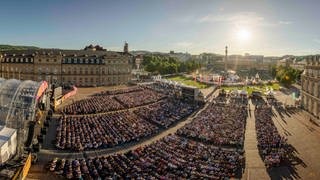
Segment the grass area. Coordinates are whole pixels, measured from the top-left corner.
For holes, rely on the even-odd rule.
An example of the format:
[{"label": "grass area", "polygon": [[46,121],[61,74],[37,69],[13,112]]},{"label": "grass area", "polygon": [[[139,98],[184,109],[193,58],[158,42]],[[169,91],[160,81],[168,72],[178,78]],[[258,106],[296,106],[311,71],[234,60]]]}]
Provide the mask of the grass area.
[{"label": "grass area", "polygon": [[266,91],[266,88],[270,89],[271,87],[274,90],[280,90],[280,85],[276,83],[275,84],[269,85],[258,85],[242,86],[243,87],[237,86],[230,86],[222,87],[222,89],[231,91],[235,89],[239,90],[243,90],[243,89],[247,91],[249,95],[250,93],[251,95],[252,91],[260,91],[263,93],[267,92]]},{"label": "grass area", "polygon": [[176,77],[166,78],[169,80],[176,81],[185,85],[192,86],[202,89],[210,87],[210,86],[203,83],[197,82],[196,83],[193,79],[184,77],[182,76],[174,76]]}]

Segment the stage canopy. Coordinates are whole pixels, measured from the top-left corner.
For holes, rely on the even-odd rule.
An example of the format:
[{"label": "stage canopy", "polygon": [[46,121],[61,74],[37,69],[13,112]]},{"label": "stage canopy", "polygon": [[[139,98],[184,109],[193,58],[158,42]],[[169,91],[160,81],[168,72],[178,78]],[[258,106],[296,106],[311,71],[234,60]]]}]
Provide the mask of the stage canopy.
[{"label": "stage canopy", "polygon": [[28,80],[24,81],[13,79],[5,80],[0,78],[0,125],[16,129],[20,128],[22,124],[21,120],[30,120],[34,117],[36,101],[37,95],[39,88],[44,82],[37,82]]}]

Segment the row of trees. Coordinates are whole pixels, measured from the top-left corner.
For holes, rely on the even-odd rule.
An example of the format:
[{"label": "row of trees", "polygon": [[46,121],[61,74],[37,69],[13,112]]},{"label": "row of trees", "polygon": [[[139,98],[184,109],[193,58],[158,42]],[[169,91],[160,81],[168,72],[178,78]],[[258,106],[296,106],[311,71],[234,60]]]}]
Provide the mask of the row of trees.
[{"label": "row of trees", "polygon": [[297,69],[291,68],[293,67],[278,66],[278,68],[276,65],[272,66],[270,72],[274,78],[275,77],[281,84],[288,86],[298,81],[300,81],[301,75],[303,71]]},{"label": "row of trees", "polygon": [[144,68],[146,71],[158,74],[172,74],[182,72],[190,72],[194,71],[199,68],[200,68],[200,64],[195,62],[196,61],[191,60],[184,62],[180,61],[178,58],[165,56],[156,55],[147,55],[145,56],[144,56],[142,64]]}]

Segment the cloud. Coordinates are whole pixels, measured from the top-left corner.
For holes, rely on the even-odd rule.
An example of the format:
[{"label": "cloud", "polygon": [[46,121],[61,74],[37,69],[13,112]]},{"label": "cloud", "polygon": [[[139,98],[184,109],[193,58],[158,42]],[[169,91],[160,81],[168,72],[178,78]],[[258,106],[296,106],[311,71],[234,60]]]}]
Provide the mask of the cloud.
[{"label": "cloud", "polygon": [[293,23],[292,21],[279,21],[279,24],[284,25],[289,25]]},{"label": "cloud", "polygon": [[264,21],[264,17],[258,15],[254,12],[239,12],[241,13],[231,14],[222,14],[214,15],[210,14],[198,18],[198,22],[202,23],[219,22],[224,22],[234,24],[253,24],[260,23]]},{"label": "cloud", "polygon": [[223,8],[219,8],[217,12],[217,14],[205,14],[207,15],[197,16],[191,15],[178,18],[179,23],[180,22],[187,23],[198,23],[202,24],[209,23],[225,23],[237,26],[245,26],[249,25],[251,26],[270,27],[274,27],[282,25],[289,25],[293,24],[293,22],[288,20],[283,20],[271,21],[267,19],[255,12],[244,12],[230,13],[226,13]]}]

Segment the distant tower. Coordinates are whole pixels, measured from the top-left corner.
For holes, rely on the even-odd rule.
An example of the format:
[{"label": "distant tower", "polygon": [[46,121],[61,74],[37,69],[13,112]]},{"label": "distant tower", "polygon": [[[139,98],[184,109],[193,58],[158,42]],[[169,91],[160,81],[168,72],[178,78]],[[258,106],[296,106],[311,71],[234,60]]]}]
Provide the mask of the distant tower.
[{"label": "distant tower", "polygon": [[225,49],[225,56],[224,63],[225,67],[224,68],[225,72],[227,72],[227,66],[228,52],[228,46],[226,46]]},{"label": "distant tower", "polygon": [[129,53],[128,47],[128,43],[126,42],[125,41],[124,48],[124,53]]}]

